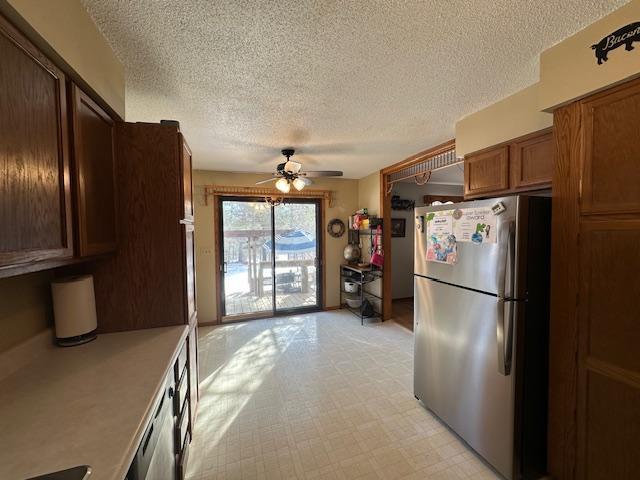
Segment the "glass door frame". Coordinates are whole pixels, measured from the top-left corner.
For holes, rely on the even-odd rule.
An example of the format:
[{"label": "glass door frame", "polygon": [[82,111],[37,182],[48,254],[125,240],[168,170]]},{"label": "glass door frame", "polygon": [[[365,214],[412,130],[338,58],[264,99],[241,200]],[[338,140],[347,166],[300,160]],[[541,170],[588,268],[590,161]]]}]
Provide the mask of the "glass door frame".
[{"label": "glass door frame", "polygon": [[315,264],[316,290],[316,304],[285,309],[278,309],[276,299],[276,274],[275,269],[276,261],[275,254],[276,220],[275,209],[279,206],[270,206],[271,243],[272,241],[271,262],[272,290],[272,309],[244,314],[226,315],[225,295],[224,224],[224,217],[223,206],[225,201],[248,202],[264,202],[264,198],[251,195],[220,195],[217,202],[217,220],[215,240],[219,244],[217,259],[217,293],[218,317],[219,323],[229,323],[247,320],[316,312],[324,309],[324,243],[323,230],[324,208],[323,199],[311,197],[299,197],[286,199],[283,203],[288,204],[306,204],[315,205],[316,223],[316,260]]}]

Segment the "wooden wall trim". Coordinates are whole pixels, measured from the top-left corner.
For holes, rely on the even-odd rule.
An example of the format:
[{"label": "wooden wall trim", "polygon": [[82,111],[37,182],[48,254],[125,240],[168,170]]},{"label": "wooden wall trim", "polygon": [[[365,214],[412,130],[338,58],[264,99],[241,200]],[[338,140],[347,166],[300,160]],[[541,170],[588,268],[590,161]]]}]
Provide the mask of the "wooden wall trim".
[{"label": "wooden wall trim", "polygon": [[329,207],[333,207],[333,191],[329,190],[315,189],[305,189],[301,191],[294,191],[284,194],[275,188],[261,187],[228,186],[214,185],[204,185],[204,197],[205,205],[207,205],[210,197],[221,196],[239,196],[262,197],[304,198],[321,198],[327,201]]},{"label": "wooden wall trim", "polygon": [[221,240],[219,209],[219,205],[220,197],[214,194],[213,199],[213,226],[214,230],[213,234],[214,252],[214,273],[216,281],[215,286],[215,297],[216,313],[215,324],[222,324],[222,301],[220,293],[220,287],[223,277],[220,267],[221,245],[220,238]]},{"label": "wooden wall trim", "polygon": [[443,143],[415,154],[399,162],[384,168],[380,171],[382,175],[388,175],[421,162],[431,157],[450,150],[455,147],[455,139],[451,139]]},{"label": "wooden wall trim", "polygon": [[383,234],[382,243],[384,251],[383,276],[382,281],[382,320],[390,319],[392,315],[392,279],[391,275],[392,263],[392,251],[391,244],[392,240],[390,227],[391,211],[391,196],[386,194],[388,175],[381,172],[379,177],[380,179],[380,209],[383,220]]},{"label": "wooden wall trim", "polygon": [[582,145],[580,106],[577,102],[555,111],[553,139],[554,145],[554,168],[552,184],[552,197],[551,306],[549,348],[550,352],[549,391],[548,463],[550,472],[555,479],[575,479],[577,427],[577,380],[578,330],[579,256],[579,226],[580,216],[579,203],[580,187],[579,182]]}]

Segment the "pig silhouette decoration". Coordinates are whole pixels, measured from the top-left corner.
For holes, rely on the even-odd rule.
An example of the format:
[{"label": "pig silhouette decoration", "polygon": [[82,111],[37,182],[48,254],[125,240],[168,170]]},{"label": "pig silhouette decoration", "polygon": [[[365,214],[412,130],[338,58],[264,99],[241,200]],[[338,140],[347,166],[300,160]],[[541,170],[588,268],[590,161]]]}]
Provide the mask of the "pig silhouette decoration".
[{"label": "pig silhouette decoration", "polygon": [[591,49],[595,50],[595,57],[596,55],[598,65],[601,65],[608,60],[608,53],[613,50],[625,44],[625,50],[630,51],[634,49],[633,42],[640,41],[640,22],[634,22],[608,35],[597,43],[591,46]]}]

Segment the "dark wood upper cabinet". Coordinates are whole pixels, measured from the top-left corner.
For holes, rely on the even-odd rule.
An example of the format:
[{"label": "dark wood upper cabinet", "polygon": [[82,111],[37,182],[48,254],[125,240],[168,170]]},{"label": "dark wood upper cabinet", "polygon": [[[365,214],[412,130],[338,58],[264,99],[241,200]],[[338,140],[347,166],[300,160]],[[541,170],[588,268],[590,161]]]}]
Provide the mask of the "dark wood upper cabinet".
[{"label": "dark wood upper cabinet", "polygon": [[73,254],[72,227],[66,91],[64,74],[7,21],[0,16],[0,241],[0,274],[5,274],[12,268],[43,261],[70,258]]},{"label": "dark wood upper cabinet", "polygon": [[552,133],[548,132],[541,135],[536,135],[516,142],[510,147],[511,151],[511,189],[518,190],[532,190],[540,187],[544,188],[548,188],[551,183],[553,171],[553,154]]},{"label": "dark wood upper cabinet", "polygon": [[496,196],[551,188],[553,168],[553,146],[552,129],[548,128],[512,140],[465,156],[464,176],[465,180],[465,199]]},{"label": "dark wood upper cabinet", "polygon": [[582,205],[583,211],[593,213],[619,212],[624,213],[640,212],[640,188],[637,183],[640,178],[640,142],[630,142],[629,139],[638,139],[640,130],[638,123],[640,116],[640,84],[636,83],[624,88],[596,95],[581,104],[581,115],[583,123],[582,138],[584,149],[583,164]]},{"label": "dark wood upper cabinet", "polygon": [[92,269],[96,294],[96,306],[99,320],[98,329],[102,333],[135,329],[187,324],[192,316],[195,320],[195,277],[193,257],[193,225],[184,220],[185,206],[184,180],[188,175],[184,173],[183,139],[177,125],[117,122],[115,130],[118,202],[116,212],[118,236],[118,249],[116,254],[96,261]]},{"label": "dark wood upper cabinet", "polygon": [[464,173],[464,179],[465,197],[469,197],[485,195],[490,192],[504,190],[509,188],[509,150],[508,146],[503,146],[498,148],[494,148],[465,156]]},{"label": "dark wood upper cabinet", "polygon": [[75,85],[70,85],[71,111],[73,138],[72,150],[76,205],[77,255],[81,257],[96,255],[115,251],[117,243],[115,209],[116,196],[115,183],[115,153],[114,149],[115,123],[107,113]]}]

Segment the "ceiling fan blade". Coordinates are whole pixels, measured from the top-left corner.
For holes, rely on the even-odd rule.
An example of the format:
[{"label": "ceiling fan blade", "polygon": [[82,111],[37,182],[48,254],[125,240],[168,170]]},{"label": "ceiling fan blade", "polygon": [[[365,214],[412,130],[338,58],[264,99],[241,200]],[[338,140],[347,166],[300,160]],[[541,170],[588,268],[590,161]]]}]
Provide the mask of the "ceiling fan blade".
[{"label": "ceiling fan blade", "polygon": [[270,182],[275,181],[279,178],[277,177],[273,177],[273,178],[262,180],[255,183],[256,185],[265,184]]},{"label": "ceiling fan blade", "polygon": [[300,172],[299,174],[300,176],[311,177],[339,177],[343,176],[343,172],[341,171],[306,171],[304,172]]}]

